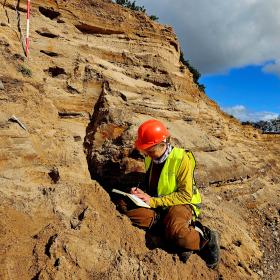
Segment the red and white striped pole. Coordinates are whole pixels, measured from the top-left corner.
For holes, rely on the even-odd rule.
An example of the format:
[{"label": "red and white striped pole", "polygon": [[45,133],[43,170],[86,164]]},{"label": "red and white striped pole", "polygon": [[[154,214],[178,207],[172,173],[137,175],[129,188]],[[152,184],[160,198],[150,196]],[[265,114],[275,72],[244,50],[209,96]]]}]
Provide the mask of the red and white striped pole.
[{"label": "red and white striped pole", "polygon": [[26,38],[26,55],[28,59],[29,55],[29,49],[30,43],[29,39],[30,23],[30,12],[31,0],[27,0],[27,17]]}]

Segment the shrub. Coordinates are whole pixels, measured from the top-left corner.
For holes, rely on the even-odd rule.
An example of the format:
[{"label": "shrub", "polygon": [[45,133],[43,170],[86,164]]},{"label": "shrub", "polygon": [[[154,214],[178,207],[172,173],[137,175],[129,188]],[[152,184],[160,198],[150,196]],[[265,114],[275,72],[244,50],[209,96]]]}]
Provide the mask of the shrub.
[{"label": "shrub", "polygon": [[[146,10],[144,6],[140,6],[136,5],[136,1],[122,0],[116,0],[115,2],[120,5],[135,11],[139,11],[145,13],[146,13]],[[152,15],[150,16],[149,16],[151,20],[157,21],[160,18],[156,17],[158,16]]]},{"label": "shrub", "polygon": [[25,76],[31,77],[32,76],[32,72],[31,69],[30,69],[25,66],[21,64],[20,63],[17,67],[18,72],[20,72]]},{"label": "shrub", "polygon": [[135,11],[140,11],[144,13],[146,12],[146,8],[145,10],[144,6],[140,6],[136,5],[136,1],[122,0],[116,0],[116,3],[123,6]]},{"label": "shrub", "polygon": [[193,66],[191,64],[189,60],[185,60],[183,51],[181,49],[180,51],[180,60],[189,70],[192,73],[194,82],[196,83],[198,87],[201,91],[205,92],[205,85],[199,83],[198,81],[201,76],[200,72]]},{"label": "shrub", "polygon": [[152,16],[149,16],[151,20],[158,21],[160,19],[156,16],[154,15],[150,15]]},{"label": "shrub", "polygon": [[[244,121],[240,124],[245,125],[252,125],[254,124],[248,121]],[[231,118],[231,115],[230,116]]]},{"label": "shrub", "polygon": [[280,117],[278,117],[278,118],[266,121],[262,120],[258,121],[259,122],[248,121],[242,122],[242,125],[251,125],[256,128],[261,130],[264,133],[275,133],[280,134]]}]

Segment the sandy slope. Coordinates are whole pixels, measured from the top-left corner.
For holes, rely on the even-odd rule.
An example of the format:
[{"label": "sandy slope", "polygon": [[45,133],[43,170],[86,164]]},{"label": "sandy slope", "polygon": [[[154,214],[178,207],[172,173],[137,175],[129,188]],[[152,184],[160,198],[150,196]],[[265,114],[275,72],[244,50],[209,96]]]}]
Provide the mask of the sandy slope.
[{"label": "sandy slope", "polygon": [[[0,279],[279,279],[279,197],[280,193],[279,166],[280,143],[278,135],[263,135],[252,128],[242,126],[234,119],[221,112],[218,106],[197,89],[188,70],[179,61],[179,44],[171,28],[151,21],[144,15],[124,9],[107,1],[32,1],[31,36],[31,60],[26,60],[19,40],[18,21],[14,5],[16,1],[1,1],[0,9],[0,79],[4,89],[0,89]],[[178,257],[158,248],[152,249],[148,246],[144,232],[132,226],[127,218],[118,213],[107,192],[113,184],[122,187],[134,184],[141,176],[143,165],[140,155],[133,151],[133,141],[137,127],[143,121],[151,117],[161,119],[167,124],[172,134],[172,143],[191,149],[195,154],[198,164],[196,178],[202,190],[204,201],[203,222],[219,231],[221,238],[222,260],[218,270],[211,272],[195,254],[187,264],[180,263]],[[20,1],[19,10],[22,30],[25,30],[25,1]],[[17,122],[8,121],[13,114],[26,126],[27,130],[22,129]],[[91,179],[91,175],[100,182]]]}]

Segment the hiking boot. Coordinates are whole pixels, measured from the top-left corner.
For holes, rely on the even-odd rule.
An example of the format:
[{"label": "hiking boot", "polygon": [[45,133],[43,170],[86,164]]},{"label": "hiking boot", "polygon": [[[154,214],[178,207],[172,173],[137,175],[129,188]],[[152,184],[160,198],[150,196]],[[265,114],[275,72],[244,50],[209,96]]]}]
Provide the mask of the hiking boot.
[{"label": "hiking boot", "polygon": [[199,256],[205,261],[208,268],[214,269],[218,266],[220,259],[220,248],[218,239],[218,235],[216,231],[211,230],[208,228],[204,226],[204,233],[205,237],[204,237],[207,241],[203,247],[202,247],[198,253]]},{"label": "hiking boot", "polygon": [[178,254],[179,255],[179,259],[184,263],[186,263],[190,257],[192,255],[193,251],[185,251]]}]

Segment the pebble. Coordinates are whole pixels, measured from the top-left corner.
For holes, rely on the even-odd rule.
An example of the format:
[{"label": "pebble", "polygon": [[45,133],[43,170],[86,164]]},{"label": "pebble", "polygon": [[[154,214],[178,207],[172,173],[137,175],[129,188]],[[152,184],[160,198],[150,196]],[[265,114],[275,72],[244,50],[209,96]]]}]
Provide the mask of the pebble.
[{"label": "pebble", "polygon": [[0,90],[4,90],[4,86],[1,80],[0,81]]}]

